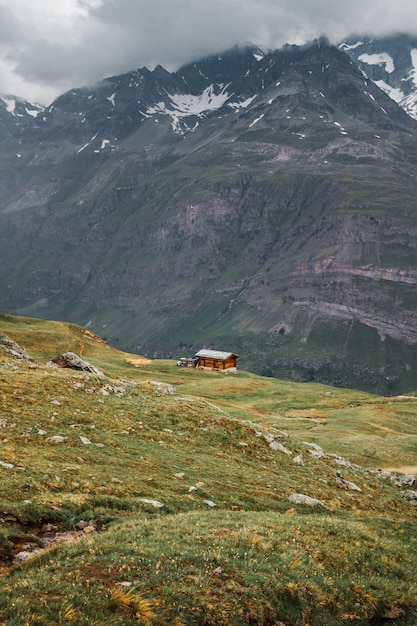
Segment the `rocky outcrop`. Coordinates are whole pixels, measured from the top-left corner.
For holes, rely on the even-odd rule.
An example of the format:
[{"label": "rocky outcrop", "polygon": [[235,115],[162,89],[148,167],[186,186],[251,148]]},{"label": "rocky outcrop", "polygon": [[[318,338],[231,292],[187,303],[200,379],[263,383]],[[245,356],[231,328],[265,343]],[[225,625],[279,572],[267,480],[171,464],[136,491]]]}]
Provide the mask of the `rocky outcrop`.
[{"label": "rocky outcrop", "polygon": [[176,387],[174,385],[167,383],[156,381],[150,381],[150,383],[156,395],[160,396],[169,395],[175,395],[176,391]]},{"label": "rocky outcrop", "polygon": [[68,368],[81,371],[89,372],[98,375],[102,376],[103,374],[101,371],[71,351],[58,356],[51,360],[48,364],[53,367]]},{"label": "rocky outcrop", "polygon": [[402,497],[409,502],[414,505],[417,506],[417,491],[413,490],[405,490],[401,492]]},{"label": "rocky outcrop", "polygon": [[32,358],[31,358],[25,349],[20,346],[14,341],[7,338],[2,338],[0,341],[0,347],[2,347],[6,353],[14,358],[18,359],[22,361],[27,361],[33,363],[37,362]]}]

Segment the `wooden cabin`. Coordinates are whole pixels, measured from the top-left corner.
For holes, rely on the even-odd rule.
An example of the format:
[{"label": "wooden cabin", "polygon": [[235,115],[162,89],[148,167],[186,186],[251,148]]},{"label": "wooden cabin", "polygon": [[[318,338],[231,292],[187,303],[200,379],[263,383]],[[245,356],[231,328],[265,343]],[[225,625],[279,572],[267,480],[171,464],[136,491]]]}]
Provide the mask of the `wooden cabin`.
[{"label": "wooden cabin", "polygon": [[231,371],[236,370],[237,366],[236,363],[239,356],[233,353],[206,349],[202,349],[194,356],[198,359],[197,366],[198,367],[216,370],[227,370]]}]

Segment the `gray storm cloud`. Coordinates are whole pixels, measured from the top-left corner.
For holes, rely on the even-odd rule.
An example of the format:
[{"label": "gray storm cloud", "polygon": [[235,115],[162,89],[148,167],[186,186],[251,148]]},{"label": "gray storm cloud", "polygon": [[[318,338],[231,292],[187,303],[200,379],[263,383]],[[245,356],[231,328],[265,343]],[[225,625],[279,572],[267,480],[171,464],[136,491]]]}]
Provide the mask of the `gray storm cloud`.
[{"label": "gray storm cloud", "polygon": [[158,63],[172,70],[187,62],[241,43],[250,42],[269,48],[289,43],[303,43],[325,33],[334,43],[353,33],[417,32],[417,23],[413,25],[415,10],[414,0],[383,0],[338,2],[334,0],[175,0],[58,0],[8,0],[0,0],[0,94],[14,93],[47,104],[57,95],[69,88],[95,82],[105,76],[125,72],[145,65],[151,69]]}]

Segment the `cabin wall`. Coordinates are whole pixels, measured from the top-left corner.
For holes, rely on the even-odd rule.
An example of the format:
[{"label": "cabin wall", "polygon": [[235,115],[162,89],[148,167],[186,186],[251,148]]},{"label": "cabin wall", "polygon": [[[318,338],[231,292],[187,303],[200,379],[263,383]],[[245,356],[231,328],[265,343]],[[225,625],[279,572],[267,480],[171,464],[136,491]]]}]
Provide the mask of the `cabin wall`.
[{"label": "cabin wall", "polygon": [[217,369],[222,370],[236,367],[236,358],[231,358],[224,360],[208,358],[203,357],[199,357],[198,367],[204,367],[212,369]]}]

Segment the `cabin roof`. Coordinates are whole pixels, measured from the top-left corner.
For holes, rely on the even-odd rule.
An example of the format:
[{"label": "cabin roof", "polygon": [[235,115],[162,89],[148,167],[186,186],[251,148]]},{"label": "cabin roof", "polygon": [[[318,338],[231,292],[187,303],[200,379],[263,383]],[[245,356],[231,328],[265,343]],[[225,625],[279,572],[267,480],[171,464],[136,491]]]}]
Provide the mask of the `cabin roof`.
[{"label": "cabin roof", "polygon": [[225,360],[230,357],[234,357],[239,358],[236,354],[229,352],[212,350],[208,349],[203,349],[198,352],[197,352],[195,356],[198,357],[209,358],[221,360]]}]

